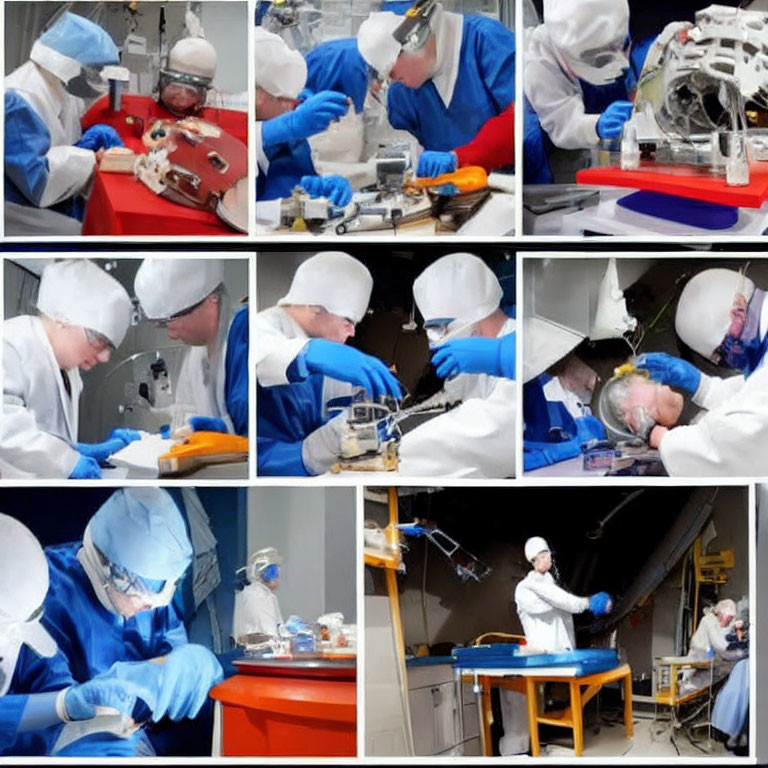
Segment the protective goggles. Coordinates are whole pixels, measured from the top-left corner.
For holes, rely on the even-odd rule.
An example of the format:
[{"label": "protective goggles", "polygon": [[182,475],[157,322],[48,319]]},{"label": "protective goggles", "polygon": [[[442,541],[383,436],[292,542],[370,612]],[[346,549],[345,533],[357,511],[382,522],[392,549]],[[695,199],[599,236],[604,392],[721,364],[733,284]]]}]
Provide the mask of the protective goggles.
[{"label": "protective goggles", "polygon": [[623,61],[626,67],[626,58],[625,51],[628,46],[628,42],[625,37],[621,37],[604,46],[585,50],[579,55],[578,60],[588,66],[601,69],[610,65],[615,62]]},{"label": "protective goggles", "polygon": [[108,348],[114,351],[115,349],[114,344],[104,335],[98,332],[88,328],[83,328],[88,344],[95,349],[102,351]]},{"label": "protective goggles", "polygon": [[173,114],[183,117],[200,111],[204,105],[211,82],[209,78],[204,78],[184,73],[175,72],[171,70],[161,70],[158,85],[158,91],[161,101]]},{"label": "protective goggles", "polygon": [[185,309],[175,313],[166,318],[155,319],[147,318],[157,327],[165,327],[170,322],[184,317],[190,315],[198,309],[205,301],[208,297],[206,296],[205,298],[193,305]]},{"label": "protective goggles", "polygon": [[108,583],[115,591],[127,597],[140,599],[152,607],[161,607],[169,604],[176,589],[176,580],[161,580],[144,578],[109,561],[106,566],[108,573],[107,577]]},{"label": "protective goggles", "polygon": [[470,336],[474,323],[470,322],[469,323],[453,318],[437,318],[426,321],[424,325],[430,347],[437,346],[452,339]]}]

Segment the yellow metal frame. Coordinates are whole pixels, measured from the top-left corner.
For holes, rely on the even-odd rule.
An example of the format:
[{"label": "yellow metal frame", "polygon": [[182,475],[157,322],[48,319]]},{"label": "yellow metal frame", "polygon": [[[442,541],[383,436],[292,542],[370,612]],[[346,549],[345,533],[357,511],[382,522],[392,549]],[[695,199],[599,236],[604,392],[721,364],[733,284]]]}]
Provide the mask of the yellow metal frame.
[{"label": "yellow metal frame", "polygon": [[693,547],[695,591],[692,631],[695,632],[699,621],[699,601],[701,584],[712,584],[721,585],[728,582],[728,571],[735,566],[735,555],[733,549],[723,550],[710,555],[702,555],[702,538],[698,537],[695,541]]}]

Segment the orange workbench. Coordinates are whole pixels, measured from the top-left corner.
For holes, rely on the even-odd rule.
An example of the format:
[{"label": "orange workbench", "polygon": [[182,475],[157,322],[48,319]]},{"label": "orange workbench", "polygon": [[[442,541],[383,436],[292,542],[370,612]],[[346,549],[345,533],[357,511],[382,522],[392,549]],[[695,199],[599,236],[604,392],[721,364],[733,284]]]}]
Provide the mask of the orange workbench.
[{"label": "orange workbench", "polygon": [[356,682],[354,678],[348,680],[276,676],[256,674],[237,674],[211,689],[210,696],[221,703],[223,712],[221,754],[225,756],[338,757],[356,757]]}]

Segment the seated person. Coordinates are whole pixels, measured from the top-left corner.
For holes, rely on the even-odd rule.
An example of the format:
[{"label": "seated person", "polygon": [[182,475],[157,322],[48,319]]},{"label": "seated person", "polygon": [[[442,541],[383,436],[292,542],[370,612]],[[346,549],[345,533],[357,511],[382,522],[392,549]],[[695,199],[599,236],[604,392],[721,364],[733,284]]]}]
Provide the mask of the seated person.
[{"label": "seated person", "polygon": [[741,622],[736,621],[737,610],[734,601],[730,599],[722,599],[713,607],[704,609],[704,615],[691,639],[690,647],[687,656],[696,660],[706,660],[714,657],[718,662],[711,673],[709,669],[698,669],[690,668],[685,671],[679,694],[684,695],[706,687],[728,675],[733,667],[732,662],[742,659],[747,655],[746,649],[726,638]]},{"label": "seated person", "polygon": [[649,441],[653,429],[658,425],[670,427],[678,423],[684,406],[684,398],[669,387],[653,381],[644,374],[634,371],[616,376],[607,382],[600,396],[600,418],[606,426],[614,429],[614,437],[624,429],[645,441]]},{"label": "seated person", "polygon": [[122,94],[121,99],[121,109],[116,112],[112,110],[109,94],[104,96],[95,102],[82,118],[81,123],[84,130],[95,124],[106,124],[115,128],[126,146],[141,154],[147,150],[141,139],[156,120],[174,120],[193,116],[217,125],[247,145],[247,112],[215,108],[207,105],[217,67],[217,54],[213,45],[202,37],[187,37],[178,41],[169,52],[167,66],[161,69],[155,95],[149,96],[134,94]]}]

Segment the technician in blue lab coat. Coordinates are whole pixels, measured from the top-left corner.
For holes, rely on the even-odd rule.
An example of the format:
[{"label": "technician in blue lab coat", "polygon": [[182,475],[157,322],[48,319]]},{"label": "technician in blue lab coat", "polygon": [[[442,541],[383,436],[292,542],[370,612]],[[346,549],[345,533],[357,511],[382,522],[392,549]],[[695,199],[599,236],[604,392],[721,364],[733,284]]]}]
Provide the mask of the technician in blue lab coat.
[{"label": "technician in blue lab coat", "polygon": [[248,357],[249,335],[247,307],[233,308],[224,285],[223,263],[220,259],[146,258],[135,276],[134,288],[144,313],[151,321],[165,325],[169,338],[189,345],[176,388],[175,426],[188,417],[192,429],[233,433],[243,436],[248,435]]},{"label": "technician in blue lab coat", "polygon": [[106,91],[107,83],[98,75],[102,67],[119,63],[118,49],[105,30],[89,20],[67,11],[54,21],[33,44],[29,60],[5,77],[5,234],[24,235],[80,234],[84,209],[84,195],[94,171],[99,150],[123,144],[115,130],[107,125],[94,125],[82,134],[80,119],[85,111],[85,98],[97,96]]},{"label": "technician in blue lab coat", "polygon": [[[360,53],[381,79],[392,81],[387,96],[387,109],[391,126],[410,132],[425,150],[420,158],[420,175],[434,175],[455,170],[456,162],[450,151],[471,141],[486,122],[504,112],[515,99],[515,35],[498,21],[485,17],[450,13],[438,3],[428,25],[402,45],[393,35],[404,19],[389,11],[373,13],[360,26],[357,39]],[[429,174],[423,172],[428,165]]]},{"label": "technician in blue lab coat", "polygon": [[[106,500],[88,523],[82,541],[47,547],[46,551],[50,573],[50,588],[44,606],[43,624],[55,640],[68,663],[73,680],[81,682],[103,673],[116,679],[138,681],[154,692],[143,715],[133,715],[136,721],[149,723],[129,740],[134,754],[189,754],[193,733],[199,737],[210,734],[212,707],[205,706],[210,688],[222,679],[222,668],[213,653],[203,646],[189,643],[183,621],[172,601],[179,582],[191,564],[193,552],[182,515],[169,494],[160,488],[135,487],[117,490]],[[93,744],[93,754],[100,754],[100,745]],[[186,726],[178,721],[197,718]]]},{"label": "technician in blue lab coat", "polygon": [[327,471],[339,460],[345,416],[328,410],[328,402],[348,406],[355,391],[363,388],[374,401],[382,395],[402,399],[401,386],[383,362],[346,344],[367,311],[373,284],[372,276],[366,266],[345,252],[318,252],[301,263],[294,274],[289,290],[276,304],[257,314],[258,347],[256,351],[258,464],[259,475],[317,475]]},{"label": "technician in blue lab coat", "polygon": [[[42,607],[49,584],[49,568],[42,548],[29,529],[16,519],[0,512],[0,756],[44,755],[51,754],[64,722],[94,718],[96,706],[112,707],[127,715],[131,714],[140,688],[127,681],[97,679],[75,684],[66,661],[51,636],[41,624]],[[109,747],[110,737],[102,737],[103,754],[126,754],[122,751],[112,752]],[[76,754],[76,743],[68,754]]]},{"label": "technician in blue lab coat", "polygon": [[318,175],[315,170],[307,138],[326,130],[331,122],[342,117],[349,108],[347,96],[332,90],[325,90],[311,94],[304,92],[307,78],[307,64],[299,52],[289,48],[282,38],[257,26],[255,33],[255,55],[257,151],[258,174],[257,181],[257,202],[277,200],[290,195],[296,186],[300,186],[312,197],[326,197],[334,204],[344,206],[352,199],[352,190],[348,181],[342,177],[333,175]]}]

